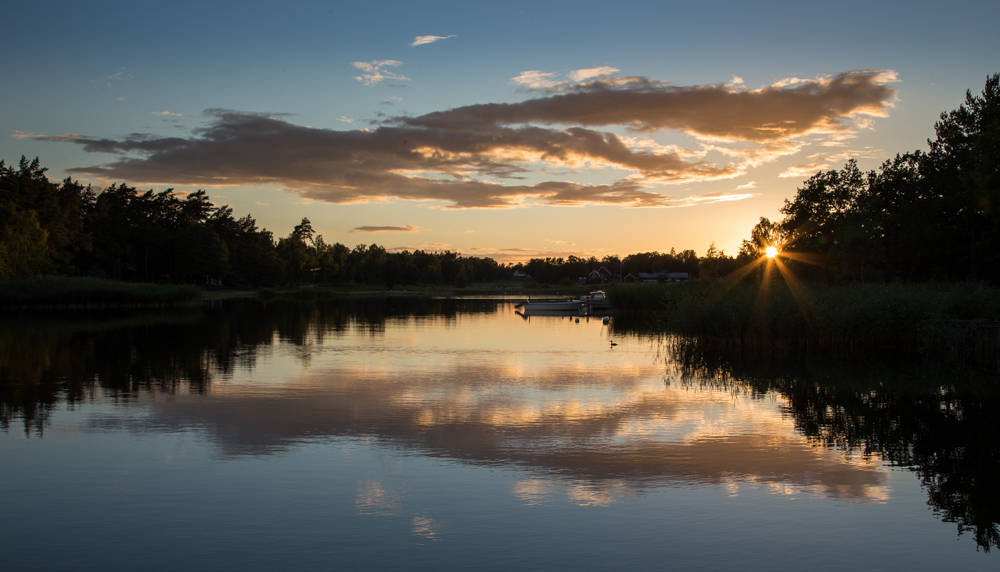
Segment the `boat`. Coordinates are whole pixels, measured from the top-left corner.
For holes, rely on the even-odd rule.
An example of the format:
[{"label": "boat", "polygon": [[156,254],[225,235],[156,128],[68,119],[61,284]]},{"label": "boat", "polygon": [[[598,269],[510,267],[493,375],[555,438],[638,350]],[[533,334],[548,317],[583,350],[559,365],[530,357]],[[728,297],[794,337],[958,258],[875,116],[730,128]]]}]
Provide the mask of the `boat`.
[{"label": "boat", "polygon": [[557,310],[535,310],[528,308],[520,310],[515,310],[515,314],[528,321],[531,317],[542,318],[566,318],[570,319],[574,318],[578,319],[585,315],[581,309]]},{"label": "boat", "polygon": [[582,299],[580,300],[558,301],[546,301],[534,302],[527,300],[515,306],[516,308],[520,308],[526,311],[579,311],[582,307]]},{"label": "boat", "polygon": [[598,291],[593,291],[588,295],[581,297],[580,303],[589,310],[608,310],[610,306],[604,290],[600,290]]}]

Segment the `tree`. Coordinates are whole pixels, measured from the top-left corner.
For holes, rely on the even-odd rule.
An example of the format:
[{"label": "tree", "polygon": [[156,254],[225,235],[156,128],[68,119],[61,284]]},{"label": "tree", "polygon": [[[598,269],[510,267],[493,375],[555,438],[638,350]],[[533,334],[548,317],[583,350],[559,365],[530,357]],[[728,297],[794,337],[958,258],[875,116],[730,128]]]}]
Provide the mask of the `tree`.
[{"label": "tree", "polygon": [[10,204],[0,207],[0,281],[15,280],[33,277],[43,270],[47,261],[46,257],[48,233],[40,225],[33,211],[23,212]]},{"label": "tree", "polygon": [[753,228],[751,232],[751,237],[749,240],[743,239],[738,257],[744,264],[752,262],[764,256],[766,248],[770,246],[777,246],[782,244],[785,237],[785,233],[782,227],[779,223],[773,223],[765,217],[761,217],[758,222]]},{"label": "tree", "polygon": [[[820,172],[805,181],[792,200],[785,200],[778,232],[786,251],[797,253],[796,259],[807,257],[824,269],[826,277],[847,280],[989,280],[1000,283],[1000,73],[988,77],[982,95],[974,96],[967,90],[965,103],[952,112],[942,114],[935,126],[936,138],[928,141],[929,151],[906,153],[883,163],[879,170],[863,173],[851,159],[843,169]],[[747,263],[759,256],[762,244],[772,240],[773,225],[763,218],[741,249],[741,259]],[[800,266],[798,275],[809,274]]]}]

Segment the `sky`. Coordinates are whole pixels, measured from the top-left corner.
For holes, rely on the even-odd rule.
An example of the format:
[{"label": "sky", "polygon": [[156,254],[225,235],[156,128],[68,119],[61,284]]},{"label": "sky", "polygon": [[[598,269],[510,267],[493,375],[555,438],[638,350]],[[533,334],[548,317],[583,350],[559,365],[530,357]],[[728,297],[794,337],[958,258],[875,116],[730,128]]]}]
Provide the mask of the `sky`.
[{"label": "sky", "polygon": [[810,175],[841,167],[852,157],[867,171],[896,154],[925,148],[939,114],[956,108],[1000,69],[1000,3],[994,2],[684,2],[365,2],[38,2],[7,7],[0,48],[6,64],[0,89],[0,158],[11,164],[37,156],[52,179],[72,178],[101,189],[115,182],[181,194],[199,190],[282,238],[305,216],[327,243],[379,244],[389,249],[448,251],[513,263],[535,257],[595,256],[692,249],[702,256],[711,243],[733,255],[759,218],[781,219],[779,208]]}]

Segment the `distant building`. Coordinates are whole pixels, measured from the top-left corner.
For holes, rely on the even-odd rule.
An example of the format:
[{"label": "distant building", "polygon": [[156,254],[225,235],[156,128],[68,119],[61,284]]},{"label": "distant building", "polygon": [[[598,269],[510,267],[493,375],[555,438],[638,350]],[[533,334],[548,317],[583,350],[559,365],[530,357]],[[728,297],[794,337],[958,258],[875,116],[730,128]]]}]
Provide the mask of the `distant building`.
[{"label": "distant building", "polygon": [[603,266],[598,269],[591,271],[587,278],[589,282],[590,281],[598,281],[603,279],[603,281],[610,281],[614,275]]},{"label": "distant building", "polygon": [[637,281],[645,283],[681,282],[689,279],[689,273],[685,272],[664,272],[645,273],[642,272],[638,273]]},{"label": "distant building", "polygon": [[525,272],[521,272],[515,269],[512,279],[516,281],[523,280],[531,279],[531,275]]},{"label": "distant building", "polygon": [[623,282],[626,283],[636,283],[637,281],[637,277],[630,273],[623,278]]}]

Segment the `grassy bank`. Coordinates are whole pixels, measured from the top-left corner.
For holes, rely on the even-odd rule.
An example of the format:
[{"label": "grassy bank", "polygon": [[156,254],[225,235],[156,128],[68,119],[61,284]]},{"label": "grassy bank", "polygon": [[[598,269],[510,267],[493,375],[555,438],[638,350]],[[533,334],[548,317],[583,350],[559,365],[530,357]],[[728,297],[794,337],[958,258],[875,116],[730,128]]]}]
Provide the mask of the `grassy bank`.
[{"label": "grassy bank", "polygon": [[91,307],[165,306],[199,301],[202,289],[191,285],[172,285],[129,283],[91,278],[50,277],[24,281],[0,284],[0,308]]},{"label": "grassy bank", "polygon": [[258,290],[220,290],[205,292],[201,298],[206,301],[253,297],[269,299],[326,300],[345,297],[355,298],[374,297],[430,297],[463,298],[477,297],[486,298],[513,297],[577,298],[592,291],[596,287],[587,285],[560,286],[547,284],[530,286],[522,282],[491,284],[473,284],[463,288],[439,285],[416,285],[398,286],[392,289],[382,286],[358,284],[350,284],[307,286],[296,288],[266,288]]},{"label": "grassy bank", "polygon": [[927,284],[870,284],[841,286],[805,285],[794,291],[781,281],[767,285],[718,281],[694,281],[682,284],[652,285],[617,285],[608,292],[613,312],[627,323],[642,324],[665,332],[712,338],[728,345],[767,348],[777,346],[832,349],[857,349],[891,347],[907,349],[944,349],[948,351],[987,354],[997,352],[1000,314],[1000,289],[975,283]]}]

